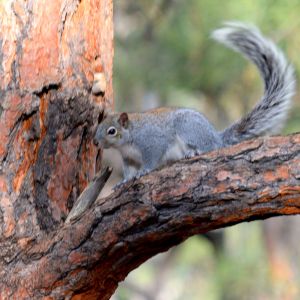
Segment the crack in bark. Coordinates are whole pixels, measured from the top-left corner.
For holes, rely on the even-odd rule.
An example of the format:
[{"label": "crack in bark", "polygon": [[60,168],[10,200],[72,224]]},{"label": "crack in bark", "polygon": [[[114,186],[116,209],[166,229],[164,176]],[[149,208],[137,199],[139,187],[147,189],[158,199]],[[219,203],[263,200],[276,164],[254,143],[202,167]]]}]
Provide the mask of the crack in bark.
[{"label": "crack in bark", "polygon": [[27,113],[25,112],[21,114],[15,122],[8,135],[9,135],[9,140],[7,143],[6,147],[6,151],[2,158],[0,162],[2,167],[4,165],[6,161],[13,142],[20,126],[21,126],[21,123],[33,117],[38,111],[38,109],[34,108],[33,110]]},{"label": "crack in bark", "polygon": [[66,1],[64,2],[65,4],[61,11],[61,21],[58,30],[60,38],[60,42],[61,42],[62,36],[65,28],[65,24],[69,15],[71,18],[76,11],[81,1],[79,0],[76,1],[72,0],[71,3],[71,5],[69,1]]},{"label": "crack in bark", "polygon": [[82,133],[80,137],[80,140],[79,145],[77,151],[77,158],[79,158],[82,148],[84,144],[84,140],[87,133],[87,127],[83,127]]},{"label": "crack in bark", "polygon": [[61,88],[61,83],[50,83],[48,84],[43,86],[38,90],[33,91],[33,94],[41,98],[46,95],[50,93],[52,90],[57,91]]},{"label": "crack in bark", "polygon": [[26,22],[24,23],[22,19],[16,11],[14,7],[14,3],[12,3],[11,9],[16,17],[20,22],[23,26],[21,29],[20,34],[16,40],[16,53],[15,58],[11,66],[12,78],[11,82],[9,84],[10,87],[15,90],[19,91],[19,92],[21,96],[24,92],[23,93],[20,89],[20,84],[19,63],[23,53],[23,44],[24,40],[28,37],[28,33],[33,23],[32,20],[33,16],[32,9],[32,5],[31,1],[27,1],[26,4],[26,12],[28,13]]}]

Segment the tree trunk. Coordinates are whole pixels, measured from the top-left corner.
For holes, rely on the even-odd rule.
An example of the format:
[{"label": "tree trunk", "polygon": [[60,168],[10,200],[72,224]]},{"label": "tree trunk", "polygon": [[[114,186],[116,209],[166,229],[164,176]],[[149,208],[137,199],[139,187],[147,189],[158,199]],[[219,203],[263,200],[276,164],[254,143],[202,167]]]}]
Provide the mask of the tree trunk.
[{"label": "tree trunk", "polygon": [[[92,202],[110,171],[106,171],[95,178],[82,194],[83,189],[94,176],[98,154],[91,141],[98,114],[105,104],[111,106],[112,92],[112,4],[110,0],[71,0],[35,1],[7,0],[0,3],[1,24],[0,43],[1,100],[0,119],[0,222],[0,299],[109,299],[120,281],[133,269],[152,256],[181,242],[189,236],[240,222],[261,219],[280,214],[296,214],[300,212],[300,135],[255,140],[178,163],[125,184],[109,197]],[[100,96],[91,96],[94,73],[102,74],[106,80],[102,85]]]},{"label": "tree trunk", "polygon": [[[40,298],[40,294],[30,292],[30,284],[36,279],[24,270],[24,276],[22,280],[28,282],[22,286],[15,282],[13,268],[21,254],[37,243],[37,239],[44,237],[58,229],[63,223],[76,198],[95,174],[95,163],[98,151],[92,143],[93,125],[97,123],[97,117],[105,102],[111,106],[112,96],[112,63],[113,51],[112,0],[37,0],[8,0],[0,2],[0,139],[0,286],[0,299]],[[95,72],[103,74],[106,81],[105,95],[91,96],[91,90]],[[50,269],[47,276],[52,277]]]}]

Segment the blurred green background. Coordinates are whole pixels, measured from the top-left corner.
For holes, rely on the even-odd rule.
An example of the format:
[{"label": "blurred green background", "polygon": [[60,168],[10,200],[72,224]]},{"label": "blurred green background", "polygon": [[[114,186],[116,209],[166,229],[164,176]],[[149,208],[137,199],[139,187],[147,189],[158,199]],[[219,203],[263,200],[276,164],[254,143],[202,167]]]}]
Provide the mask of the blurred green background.
[{"label": "blurred green background", "polygon": [[[259,100],[264,89],[258,73],[254,66],[235,53],[210,39],[211,31],[221,26],[224,21],[235,20],[252,23],[259,27],[264,34],[272,38],[284,51],[295,67],[297,78],[300,71],[300,2],[295,0],[255,0],[251,1],[181,0],[114,0],[115,26],[115,46],[114,79],[115,103],[117,110],[132,111],[139,111],[163,105],[192,107],[204,113],[217,128],[224,128],[244,114]],[[300,257],[299,244],[300,224],[299,217],[281,217],[262,222],[244,223],[207,236],[194,236],[181,245],[152,259],[131,273],[113,296],[114,300],[149,300],[206,299],[210,300],[265,299],[300,299],[299,278]],[[284,133],[297,132],[300,128],[299,92],[295,97],[294,106]]]}]

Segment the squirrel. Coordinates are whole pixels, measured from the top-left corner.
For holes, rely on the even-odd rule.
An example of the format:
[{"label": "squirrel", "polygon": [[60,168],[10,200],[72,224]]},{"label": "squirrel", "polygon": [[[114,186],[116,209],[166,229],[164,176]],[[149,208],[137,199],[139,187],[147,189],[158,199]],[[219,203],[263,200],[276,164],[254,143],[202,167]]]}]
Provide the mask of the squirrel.
[{"label": "squirrel", "polygon": [[240,53],[249,60],[256,65],[264,82],[264,93],[260,101],[248,114],[224,130],[219,132],[214,127],[202,114],[195,110],[184,108],[159,108],[139,113],[121,113],[111,112],[99,119],[94,140],[96,145],[106,148],[115,148],[121,153],[123,164],[124,182],[132,178],[141,176],[152,170],[178,160],[195,156],[205,152],[235,144],[245,140],[268,134],[275,134],[281,129],[287,116],[291,103],[291,99],[295,91],[295,84],[294,69],[287,61],[281,50],[270,40],[262,35],[256,27],[236,22],[229,22],[223,27],[214,31],[212,35],[213,39]]}]

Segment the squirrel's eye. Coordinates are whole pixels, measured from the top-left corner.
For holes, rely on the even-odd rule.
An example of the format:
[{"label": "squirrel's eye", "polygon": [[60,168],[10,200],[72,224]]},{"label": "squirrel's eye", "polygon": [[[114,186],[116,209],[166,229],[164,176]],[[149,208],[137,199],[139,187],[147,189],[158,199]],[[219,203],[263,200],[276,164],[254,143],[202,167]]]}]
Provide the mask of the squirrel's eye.
[{"label": "squirrel's eye", "polygon": [[113,136],[115,136],[117,133],[117,131],[115,127],[109,127],[107,130],[107,134]]}]

